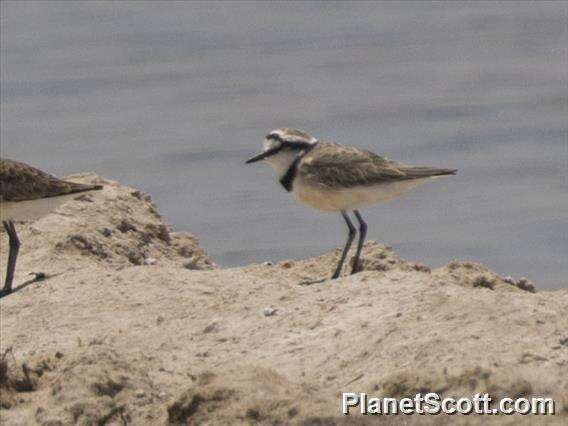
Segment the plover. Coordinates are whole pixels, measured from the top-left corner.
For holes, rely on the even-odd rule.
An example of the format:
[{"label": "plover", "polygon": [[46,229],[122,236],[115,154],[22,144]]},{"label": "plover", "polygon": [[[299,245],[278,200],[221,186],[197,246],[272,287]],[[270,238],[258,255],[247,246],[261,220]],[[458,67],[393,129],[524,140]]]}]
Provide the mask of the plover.
[{"label": "plover", "polygon": [[9,239],[9,251],[5,283],[0,293],[0,297],[11,293],[16,262],[20,244],[13,221],[29,221],[37,219],[49,213],[71,197],[80,192],[102,189],[102,185],[93,185],[81,184],[62,180],[42,171],[23,163],[7,159],[0,159],[0,216]]},{"label": "plover", "polygon": [[265,138],[263,151],[246,161],[247,164],[265,160],[276,172],[283,187],[300,201],[318,210],[336,212],[340,212],[348,226],[348,237],[339,261],[332,275],[333,280],[340,275],[343,264],[356,234],[356,230],[347,212],[352,211],[359,224],[359,238],[355,255],[353,260],[351,273],[356,273],[359,269],[361,252],[367,231],[367,225],[358,210],[362,207],[387,201],[402,195],[411,189],[435,177],[455,174],[457,169],[405,165],[380,156],[369,151],[353,147],[347,147],[336,143],[319,141],[307,133],[291,128],[282,128],[271,131]]}]

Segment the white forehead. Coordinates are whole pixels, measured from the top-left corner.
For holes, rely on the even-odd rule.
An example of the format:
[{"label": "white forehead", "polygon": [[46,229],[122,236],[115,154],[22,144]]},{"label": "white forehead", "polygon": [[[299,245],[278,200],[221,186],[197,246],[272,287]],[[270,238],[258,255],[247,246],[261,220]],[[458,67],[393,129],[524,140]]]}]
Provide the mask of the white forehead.
[{"label": "white forehead", "polygon": [[282,129],[275,129],[271,131],[270,134],[275,134],[283,138],[286,136],[286,132]]},{"label": "white forehead", "polygon": [[265,151],[271,149],[279,147],[281,144],[282,143],[274,139],[267,139],[265,138],[263,145]]},{"label": "white forehead", "polygon": [[283,140],[295,140],[302,139],[309,143],[313,143],[317,142],[317,139],[310,135],[302,131],[290,128],[279,128],[271,131],[270,133],[279,136]]}]

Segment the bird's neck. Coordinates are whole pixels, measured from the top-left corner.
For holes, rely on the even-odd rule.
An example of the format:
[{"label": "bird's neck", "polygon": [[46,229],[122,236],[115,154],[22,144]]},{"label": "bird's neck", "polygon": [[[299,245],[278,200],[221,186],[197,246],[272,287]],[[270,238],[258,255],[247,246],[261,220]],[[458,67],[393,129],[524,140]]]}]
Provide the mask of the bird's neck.
[{"label": "bird's neck", "polygon": [[286,191],[291,192],[293,188],[293,184],[297,174],[299,164],[302,158],[305,153],[301,153],[303,154],[298,155],[289,166],[285,173],[280,177],[279,181],[286,190]]},{"label": "bird's neck", "polygon": [[274,170],[277,174],[279,179],[283,179],[286,174],[287,174],[294,163],[298,163],[303,157],[315,147],[315,143],[313,145],[301,150],[297,151],[284,151],[270,157],[266,160]]},{"label": "bird's neck", "polygon": [[300,158],[301,152],[293,151],[289,151],[287,152],[282,152],[275,155],[266,160],[274,170],[277,174],[280,179],[284,176],[290,167],[299,156]]},{"label": "bird's neck", "polygon": [[284,161],[277,166],[272,166],[277,172],[279,176],[279,181],[288,192],[292,192],[294,181],[297,175],[298,169],[300,162],[307,153],[314,147],[312,146],[308,148],[296,153],[295,155],[290,156]]}]

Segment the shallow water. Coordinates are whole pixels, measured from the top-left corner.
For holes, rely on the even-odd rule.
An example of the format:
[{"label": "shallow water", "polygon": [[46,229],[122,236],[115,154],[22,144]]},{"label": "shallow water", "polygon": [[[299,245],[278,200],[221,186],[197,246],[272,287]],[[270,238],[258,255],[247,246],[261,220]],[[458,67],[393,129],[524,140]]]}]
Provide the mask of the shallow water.
[{"label": "shallow water", "polygon": [[459,175],[423,186],[399,200],[362,211],[369,225],[369,237],[393,246],[403,257],[438,266],[457,258],[482,262],[504,275],[526,276],[542,288],[568,287],[568,2],[435,3],[418,2],[354,3],[102,3],[90,2],[1,2],[1,147],[3,156],[18,159],[59,175],[89,170],[149,192],[175,229],[193,231],[218,264],[226,266],[317,255],[343,244],[346,231],[340,215],[320,214],[298,204],[282,190],[268,166],[244,166],[244,160],[260,149],[262,138],[272,128],[287,126],[301,128],[319,138],[360,146],[406,163],[459,168]]}]

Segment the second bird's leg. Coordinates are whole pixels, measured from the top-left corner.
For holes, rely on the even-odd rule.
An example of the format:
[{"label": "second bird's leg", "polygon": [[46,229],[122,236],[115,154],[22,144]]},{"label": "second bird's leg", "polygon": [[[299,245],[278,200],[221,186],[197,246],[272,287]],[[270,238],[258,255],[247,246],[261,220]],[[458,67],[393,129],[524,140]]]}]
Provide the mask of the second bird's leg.
[{"label": "second bird's leg", "polygon": [[3,225],[8,235],[9,239],[9,253],[8,257],[6,277],[5,281],[4,286],[0,292],[0,297],[10,294],[12,290],[12,286],[17,256],[19,250],[20,244],[13,222],[9,220],[3,221]]},{"label": "second bird's leg", "polygon": [[342,253],[340,260],[334,273],[332,276],[332,280],[338,278],[341,272],[342,267],[348,252],[355,236],[356,230],[350,219],[346,212],[347,211],[342,210],[341,213],[348,227],[349,231],[347,241]]},{"label": "second bird's leg", "polygon": [[353,264],[351,274],[354,274],[359,271],[360,263],[360,256],[366,235],[367,231],[367,225],[358,211],[359,210],[353,210],[354,214],[359,222],[359,239],[355,256],[353,260]]}]

